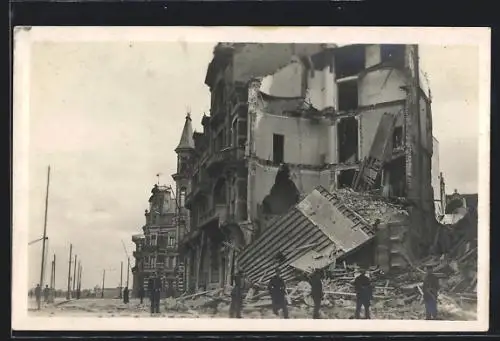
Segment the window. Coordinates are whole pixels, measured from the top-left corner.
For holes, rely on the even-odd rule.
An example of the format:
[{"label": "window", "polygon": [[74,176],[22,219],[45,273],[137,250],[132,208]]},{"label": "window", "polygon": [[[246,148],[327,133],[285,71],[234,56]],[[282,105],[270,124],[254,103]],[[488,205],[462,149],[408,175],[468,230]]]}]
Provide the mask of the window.
[{"label": "window", "polygon": [[273,134],[273,163],[278,164],[280,164],[284,162],[284,135],[278,134]]},{"label": "window", "polygon": [[173,267],[173,257],[167,257],[167,268],[172,269]]},{"label": "window", "polygon": [[175,246],[175,235],[173,234],[169,234],[168,237],[168,246]]},{"label": "window", "polygon": [[399,127],[395,127],[393,134],[393,148],[396,149],[401,148],[403,144],[403,129],[400,125]]},{"label": "window", "polygon": [[338,141],[338,153],[339,163],[352,163],[358,161],[358,122],[356,118],[352,117],[342,118],[338,123],[337,131]]},{"label": "window", "polygon": [[405,50],[405,45],[391,44],[385,44],[381,46],[381,62],[384,63],[389,62],[395,66],[400,68],[404,68]]},{"label": "window", "polygon": [[337,179],[338,183],[338,188],[342,188],[351,187],[354,181],[354,177],[356,172],[353,168],[348,170],[340,171],[340,172]]},{"label": "window", "polygon": [[151,256],[150,259],[150,267],[152,268],[156,268],[156,258],[155,256]]},{"label": "window", "polygon": [[151,246],[156,246],[157,244],[157,235],[155,234],[151,234]]},{"label": "window", "polygon": [[185,207],[186,190],[186,189],[187,188],[182,187],[180,190],[179,199],[180,203],[180,207],[183,208]]},{"label": "window", "polygon": [[339,111],[344,111],[355,110],[358,106],[358,87],[357,80],[350,81],[342,82],[338,83],[338,99]]},{"label": "window", "polygon": [[362,71],[365,67],[365,45],[352,45],[337,49],[335,53],[335,63],[336,75],[337,79],[356,75]]},{"label": "window", "polygon": [[236,119],[233,123],[231,131],[232,140],[231,143],[232,147],[236,147],[237,145],[238,137],[238,133],[237,126],[238,122]]}]

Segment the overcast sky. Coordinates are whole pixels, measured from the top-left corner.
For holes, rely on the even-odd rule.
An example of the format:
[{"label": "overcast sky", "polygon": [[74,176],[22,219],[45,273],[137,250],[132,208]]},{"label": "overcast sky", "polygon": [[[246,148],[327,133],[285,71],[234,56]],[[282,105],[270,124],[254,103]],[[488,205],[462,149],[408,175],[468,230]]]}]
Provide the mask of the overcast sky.
[{"label": "overcast sky", "polygon": [[[47,164],[52,166],[48,223],[49,257],[57,255],[56,288],[65,288],[67,281],[69,244],[73,242],[73,250],[83,264],[83,288],[101,284],[103,268],[107,269],[106,287],[118,286],[120,279],[120,262],[124,260],[124,272],[126,268],[126,257],[120,240],[123,240],[130,256],[133,250],[132,235],[140,233],[151,188],[156,181],[156,173],[161,173],[160,182],[174,185],[171,177],[176,167],[175,147],[178,143],[187,108],[191,108],[194,128],[199,130],[202,113],[209,110],[209,92],[204,81],[207,66],[212,56],[213,44],[157,43],[150,42],[130,43],[36,43],[32,45],[29,166],[30,180],[29,239],[34,240],[42,235]],[[433,133],[440,143],[440,167],[445,175],[448,193],[455,188],[464,193],[477,193],[478,119],[478,52],[475,47],[443,46],[420,46],[421,65],[428,74],[433,97]],[[39,279],[41,244],[29,246],[29,285],[33,286]],[[50,278],[50,261],[46,280]]]}]

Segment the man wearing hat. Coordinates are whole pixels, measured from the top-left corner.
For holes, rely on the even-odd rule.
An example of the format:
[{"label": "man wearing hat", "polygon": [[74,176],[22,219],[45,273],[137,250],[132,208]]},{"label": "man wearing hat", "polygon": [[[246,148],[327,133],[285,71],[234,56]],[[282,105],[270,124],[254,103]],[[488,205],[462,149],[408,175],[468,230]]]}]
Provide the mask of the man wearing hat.
[{"label": "man wearing hat", "polygon": [[361,307],[364,306],[365,312],[365,319],[370,319],[370,312],[369,308],[370,306],[370,302],[372,298],[372,288],[370,280],[366,275],[366,271],[363,267],[360,270],[360,275],[356,277],[354,281],[354,285],[356,293],[356,307],[355,318],[358,319],[360,318]]},{"label": "man wearing hat", "polygon": [[433,273],[433,267],[430,265],[427,266],[427,272],[423,284],[423,291],[424,299],[426,314],[426,319],[428,320],[437,319],[437,299],[439,287],[439,279]]},{"label": "man wearing hat", "polygon": [[286,287],[285,283],[280,274],[280,268],[275,268],[275,274],[270,280],[268,284],[268,289],[271,297],[272,303],[273,311],[275,315],[279,316],[279,310],[283,310],[284,318],[288,320],[288,311],[286,297],[285,298],[286,291]]},{"label": "man wearing hat", "polygon": [[313,319],[320,319],[320,314],[321,302],[323,298],[323,288],[320,271],[319,269],[313,269],[311,274],[309,278],[309,283],[311,286],[311,295],[313,299],[314,304],[313,315]]},{"label": "man wearing hat", "polygon": [[242,273],[237,272],[234,277],[234,286],[231,292],[231,300],[229,312],[229,318],[241,318],[241,313],[243,302]]}]

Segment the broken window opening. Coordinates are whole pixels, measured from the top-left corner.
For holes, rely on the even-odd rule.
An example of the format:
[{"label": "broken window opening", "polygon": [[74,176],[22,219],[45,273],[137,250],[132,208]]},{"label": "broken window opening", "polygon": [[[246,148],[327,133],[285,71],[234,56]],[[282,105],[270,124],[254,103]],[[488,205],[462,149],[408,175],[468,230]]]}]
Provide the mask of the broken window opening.
[{"label": "broken window opening", "polygon": [[232,135],[232,139],[231,143],[232,147],[237,147],[238,137],[237,125],[238,123],[236,119],[233,123],[232,128],[232,132],[231,130]]},{"label": "broken window opening", "polygon": [[357,80],[353,80],[355,81],[350,81],[338,83],[338,99],[339,111],[346,111],[353,110],[357,109],[358,105],[358,87]]},{"label": "broken window opening", "polygon": [[269,194],[264,199],[262,205],[263,214],[273,214],[273,215],[286,213],[288,209],[297,203],[300,199],[300,193],[295,184],[290,177],[290,171],[287,165],[282,165],[278,171],[276,176],[274,185],[272,186]]},{"label": "broken window opening", "polygon": [[273,163],[276,164],[280,164],[284,162],[284,135],[278,134],[273,134]]},{"label": "broken window opening", "polygon": [[397,44],[385,44],[380,46],[381,54],[381,62],[386,63],[388,62],[395,66],[395,67],[402,68],[404,67],[405,51],[405,45]]},{"label": "broken window opening", "polygon": [[186,191],[187,191],[185,187],[183,187],[180,189],[179,198],[179,202],[180,208],[184,208],[185,206]]},{"label": "broken window opening", "polygon": [[405,159],[404,157],[400,157],[387,164],[385,168],[384,175],[384,188],[383,192],[390,197],[406,197],[406,184]]},{"label": "broken window opening", "polygon": [[399,126],[394,128],[393,137],[393,149],[400,149],[403,145],[403,127],[401,126]]},{"label": "broken window opening", "polygon": [[347,169],[349,170],[344,170],[339,173],[337,180],[338,184],[338,188],[341,188],[352,187],[352,186],[356,172],[356,170],[354,169]]},{"label": "broken window opening", "polygon": [[335,68],[337,79],[356,75],[365,69],[365,45],[353,45],[337,49],[335,55]]},{"label": "broken window opening", "polygon": [[247,121],[245,120],[238,120],[238,134],[241,138],[242,137],[246,138],[247,134]]},{"label": "broken window opening", "polygon": [[348,163],[357,162],[359,157],[358,154],[358,122],[356,118],[352,117],[348,117],[343,119],[339,121],[337,133],[338,133],[338,144],[339,148],[338,152],[339,156],[339,163]]},{"label": "broken window opening", "polygon": [[217,243],[212,242],[211,245],[211,273],[212,271],[211,278],[211,283],[215,283],[219,281],[219,262],[220,252],[218,252],[219,247],[221,246]]},{"label": "broken window opening", "polygon": [[220,179],[216,184],[214,188],[214,200],[215,204],[225,204],[226,202],[226,184],[224,179]]}]

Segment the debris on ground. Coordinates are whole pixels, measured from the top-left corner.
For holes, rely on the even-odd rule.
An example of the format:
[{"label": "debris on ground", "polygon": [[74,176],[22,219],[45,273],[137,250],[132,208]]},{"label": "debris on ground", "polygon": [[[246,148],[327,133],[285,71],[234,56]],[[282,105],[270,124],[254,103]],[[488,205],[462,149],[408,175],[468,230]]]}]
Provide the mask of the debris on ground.
[{"label": "debris on ground", "polygon": [[[426,265],[432,265],[434,274],[440,279],[441,288],[438,300],[441,319],[465,320],[476,320],[476,296],[477,271],[476,267],[477,249],[472,249],[454,259],[443,257],[428,257],[415,264],[412,268],[401,273],[386,274],[377,267],[369,267],[365,273],[370,279],[373,287],[372,314],[376,319],[424,319],[424,310],[422,286]],[[350,265],[344,263],[335,268],[326,270],[323,282],[324,297],[322,303],[323,318],[348,319],[355,315],[356,298],[353,281],[359,273],[359,268],[356,264]],[[166,301],[166,310],[187,311],[197,311],[227,318],[231,299],[228,290],[216,290],[206,291]],[[243,314],[248,318],[278,318],[272,312],[272,302],[265,283],[256,282],[244,294]],[[311,288],[308,282],[298,278],[287,282],[287,298],[291,318],[308,318],[312,317],[313,301],[310,295]]]}]

